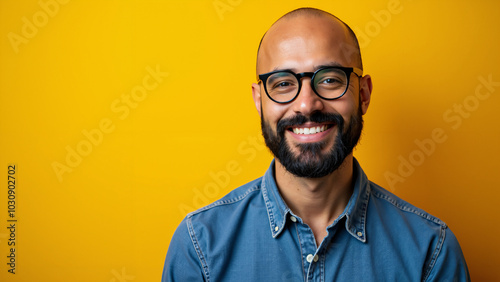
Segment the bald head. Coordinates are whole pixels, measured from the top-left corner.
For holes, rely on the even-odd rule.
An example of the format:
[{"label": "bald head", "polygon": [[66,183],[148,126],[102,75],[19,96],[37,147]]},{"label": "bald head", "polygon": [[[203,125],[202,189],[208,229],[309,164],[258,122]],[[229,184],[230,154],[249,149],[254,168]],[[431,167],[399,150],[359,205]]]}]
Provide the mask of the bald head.
[{"label": "bald head", "polygon": [[329,44],[331,44],[333,49],[337,49],[342,60],[346,66],[357,67],[363,70],[359,44],[356,36],[350,27],[342,21],[333,15],[325,11],[313,8],[299,8],[284,15],[275,22],[264,35],[260,42],[257,55],[257,74],[263,73],[269,71],[262,67],[268,59],[274,55],[270,49],[274,49],[274,51],[280,51],[279,46],[269,46],[278,44],[287,37],[289,38],[302,36],[303,40],[327,41],[329,38]]}]

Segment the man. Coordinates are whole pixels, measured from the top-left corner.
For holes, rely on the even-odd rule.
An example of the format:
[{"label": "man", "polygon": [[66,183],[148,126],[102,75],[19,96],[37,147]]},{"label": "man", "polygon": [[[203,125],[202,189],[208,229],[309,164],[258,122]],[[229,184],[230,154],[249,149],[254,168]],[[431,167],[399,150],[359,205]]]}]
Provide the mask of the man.
[{"label": "man", "polygon": [[372,88],[371,76],[363,74],[361,57],[356,37],[348,26],[333,15],[317,9],[305,8],[290,12],[275,22],[262,39],[257,58],[258,83],[252,85],[253,98],[261,119],[263,136],[275,159],[264,176],[234,190],[220,200],[188,215],[175,232],[168,251],[162,281],[423,281],[470,281],[467,266],[459,245],[454,235],[441,220],[411,205],[368,180],[352,153],[361,135],[364,115],[368,109]]}]

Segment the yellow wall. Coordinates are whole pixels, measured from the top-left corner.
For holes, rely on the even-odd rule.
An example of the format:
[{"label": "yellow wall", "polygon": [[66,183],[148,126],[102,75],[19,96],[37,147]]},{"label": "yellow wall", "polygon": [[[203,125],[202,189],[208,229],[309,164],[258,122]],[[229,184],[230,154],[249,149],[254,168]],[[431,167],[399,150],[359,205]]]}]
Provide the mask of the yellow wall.
[{"label": "yellow wall", "polygon": [[[273,21],[286,12],[303,5],[304,1],[211,0],[189,1],[84,1],[68,0],[14,1],[0,0],[0,175],[3,180],[0,184],[0,281],[159,281],[169,241],[176,227],[188,211],[209,203],[236,187],[263,174],[272,158],[262,144],[258,117],[251,98],[251,83],[255,81],[254,66],[256,49],[261,36]],[[373,76],[374,90],[362,141],[355,154],[372,180],[447,222],[460,240],[474,281],[498,281],[500,260],[498,213],[500,138],[497,111],[500,102],[499,1],[441,1],[419,0],[335,1],[307,1],[307,3],[334,13],[352,26],[360,37],[366,72]],[[16,164],[16,207],[14,217],[16,228],[16,275],[8,273],[9,238],[8,205],[8,164]]]}]

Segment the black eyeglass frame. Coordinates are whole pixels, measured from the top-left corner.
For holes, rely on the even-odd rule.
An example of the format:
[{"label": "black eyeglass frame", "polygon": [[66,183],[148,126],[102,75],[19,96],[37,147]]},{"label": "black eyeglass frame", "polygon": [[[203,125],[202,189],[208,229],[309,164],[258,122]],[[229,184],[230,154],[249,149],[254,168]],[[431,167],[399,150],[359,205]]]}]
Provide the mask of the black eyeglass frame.
[{"label": "black eyeglass frame", "polygon": [[[316,95],[321,98],[325,100],[335,100],[340,98],[346,93],[349,86],[351,73],[353,73],[360,78],[362,78],[363,70],[353,67],[344,67],[336,66],[334,67],[324,67],[319,69],[314,72],[309,72],[295,73],[290,70],[279,70],[266,73],[258,75],[259,82],[263,83],[266,94],[271,100],[277,103],[282,104],[288,103],[296,99],[300,92],[302,85],[302,78],[307,77],[311,78],[310,83],[311,87]],[[339,96],[334,98],[326,98],[320,95],[316,90],[314,86],[314,78],[317,73],[326,69],[335,69],[342,70],[346,75],[347,79],[347,83],[346,88],[343,93]],[[267,80],[272,74],[283,72],[289,73],[295,76],[299,84],[298,90],[295,96],[291,99],[283,102],[277,101],[270,96],[267,90]]]}]

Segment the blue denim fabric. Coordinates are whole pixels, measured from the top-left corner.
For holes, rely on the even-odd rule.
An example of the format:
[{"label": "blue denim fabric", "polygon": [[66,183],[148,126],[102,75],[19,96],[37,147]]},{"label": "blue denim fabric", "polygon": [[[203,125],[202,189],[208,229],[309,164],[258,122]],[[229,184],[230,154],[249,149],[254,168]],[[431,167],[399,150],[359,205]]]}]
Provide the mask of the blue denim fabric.
[{"label": "blue denim fabric", "polygon": [[353,193],[343,213],[327,228],[328,233],[318,248],[311,229],[288,208],[279,193],[273,176],[274,160],[264,176],[234,190],[220,200],[187,215],[174,234],[169,247],[164,268],[162,281],[235,281],[239,282],[252,281],[426,281],[470,281],[467,265],[456,237],[441,220],[406,202],[377,185],[369,181],[356,160],[354,160],[355,184]]}]

